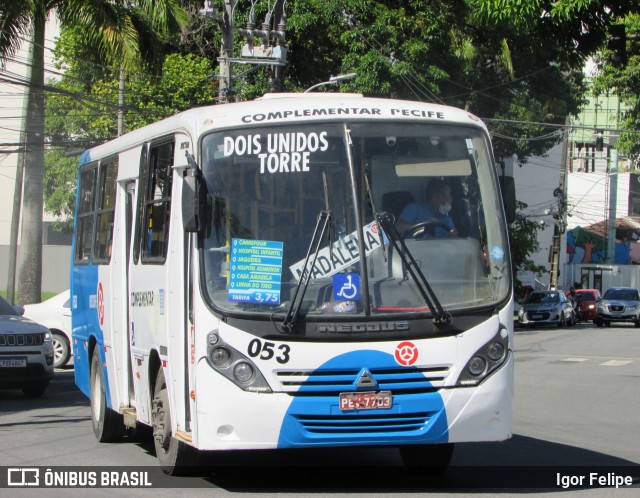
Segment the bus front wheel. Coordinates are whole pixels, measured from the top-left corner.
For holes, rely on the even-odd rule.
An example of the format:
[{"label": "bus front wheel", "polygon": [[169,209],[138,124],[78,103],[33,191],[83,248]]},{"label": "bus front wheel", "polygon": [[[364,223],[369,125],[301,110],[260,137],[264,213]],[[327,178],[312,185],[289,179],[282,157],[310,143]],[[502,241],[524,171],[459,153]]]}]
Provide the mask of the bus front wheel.
[{"label": "bus front wheel", "polygon": [[169,475],[183,475],[192,473],[198,460],[198,451],[172,436],[172,421],[166,382],[162,367],[157,374],[151,411],[154,445],[157,458],[164,472]]},{"label": "bus front wheel", "polygon": [[418,469],[422,472],[433,474],[438,474],[444,472],[449,466],[454,450],[454,443],[443,443],[441,444],[407,445],[399,448],[401,457],[405,467]]},{"label": "bus front wheel", "polygon": [[94,433],[98,441],[103,442],[116,442],[120,440],[124,433],[123,416],[107,407],[106,387],[102,365],[97,345],[93,352],[90,373],[91,377],[90,396],[92,423]]}]

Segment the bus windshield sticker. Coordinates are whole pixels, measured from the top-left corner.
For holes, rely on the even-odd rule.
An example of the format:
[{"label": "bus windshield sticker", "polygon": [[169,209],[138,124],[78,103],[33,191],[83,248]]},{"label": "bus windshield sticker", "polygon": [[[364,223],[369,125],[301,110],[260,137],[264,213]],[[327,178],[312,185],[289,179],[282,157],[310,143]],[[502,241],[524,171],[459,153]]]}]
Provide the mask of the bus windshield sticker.
[{"label": "bus windshield sticker", "polygon": [[340,273],[333,275],[333,296],[335,301],[341,301],[360,300],[360,275],[357,273]]},{"label": "bus windshield sticker", "polygon": [[261,240],[239,239],[233,238],[230,259],[230,275],[228,301],[280,305],[281,282],[283,249],[283,242]]},{"label": "bus windshield sticker", "polygon": [[[319,251],[314,268],[312,272],[312,278],[318,278],[329,277],[358,262],[360,258],[358,252],[357,231],[353,231],[333,243],[332,248],[326,246]],[[381,241],[378,233],[379,227],[375,221],[364,226],[364,243],[366,255],[368,255],[376,249],[381,247]],[[304,258],[289,267],[294,277],[299,280],[303,270],[304,262]],[[388,240],[383,231],[383,236],[384,245],[388,245]]]},{"label": "bus windshield sticker", "polygon": [[318,133],[314,132],[306,133],[301,132],[267,133],[264,141],[261,134],[240,135],[236,137],[225,136],[223,143],[223,156],[228,157],[257,156],[260,162],[260,174],[271,173],[308,172],[311,154],[319,151],[324,153],[329,147],[326,130]]}]

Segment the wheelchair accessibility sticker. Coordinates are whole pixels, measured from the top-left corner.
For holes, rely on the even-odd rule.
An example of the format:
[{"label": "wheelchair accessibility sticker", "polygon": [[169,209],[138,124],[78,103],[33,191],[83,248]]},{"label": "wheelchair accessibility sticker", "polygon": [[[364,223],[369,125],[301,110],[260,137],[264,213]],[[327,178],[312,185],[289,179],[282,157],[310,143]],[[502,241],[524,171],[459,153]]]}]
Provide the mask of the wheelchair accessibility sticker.
[{"label": "wheelchair accessibility sticker", "polygon": [[356,273],[350,273],[348,274],[342,273],[333,275],[333,298],[336,300],[360,300],[360,276]]}]

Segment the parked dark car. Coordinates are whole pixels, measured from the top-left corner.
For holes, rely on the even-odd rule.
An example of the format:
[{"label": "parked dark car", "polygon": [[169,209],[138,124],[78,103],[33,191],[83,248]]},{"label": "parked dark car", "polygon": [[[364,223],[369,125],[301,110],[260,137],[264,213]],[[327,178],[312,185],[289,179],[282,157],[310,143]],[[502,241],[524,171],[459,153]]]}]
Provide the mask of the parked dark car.
[{"label": "parked dark car", "polygon": [[522,308],[519,312],[519,325],[524,326],[533,327],[537,325],[544,325],[555,324],[559,327],[575,324],[576,320],[573,305],[562,291],[554,291],[534,291],[529,294]]},{"label": "parked dark car", "polygon": [[54,373],[53,363],[54,359],[52,336],[50,331],[45,327],[21,316],[6,300],[0,297],[0,389],[21,389],[27,397],[39,397],[44,393]]},{"label": "parked dark car", "polygon": [[640,294],[637,288],[622,287],[608,289],[605,293],[597,308],[597,316],[593,322],[598,326],[606,325],[608,326],[613,322],[621,322],[634,323],[636,327],[640,327]]},{"label": "parked dark car", "polygon": [[598,289],[576,289],[573,297],[574,303],[574,308],[576,312],[577,319],[581,321],[595,320],[597,316],[597,307],[602,298]]}]

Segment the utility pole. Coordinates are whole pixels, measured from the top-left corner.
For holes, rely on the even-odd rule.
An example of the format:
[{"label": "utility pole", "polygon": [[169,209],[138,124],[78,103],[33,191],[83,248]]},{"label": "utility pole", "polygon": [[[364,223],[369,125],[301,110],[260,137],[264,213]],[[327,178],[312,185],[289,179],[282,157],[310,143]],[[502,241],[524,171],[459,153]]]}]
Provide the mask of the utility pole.
[{"label": "utility pole", "polygon": [[233,11],[235,0],[224,0],[224,9],[222,15],[222,21],[219,23],[222,36],[221,51],[219,60],[220,64],[219,99],[219,104],[230,103],[233,90],[233,79],[231,59],[233,58],[233,36],[234,28]]},{"label": "utility pole", "polygon": [[617,186],[618,168],[618,153],[617,149],[611,149],[611,165],[609,169],[609,202],[607,240],[607,262],[610,264],[615,264],[616,223]]},{"label": "utility pole", "polygon": [[567,117],[565,122],[560,171],[559,187],[553,192],[558,200],[557,211],[553,214],[554,222],[554,230],[550,260],[551,271],[550,272],[550,289],[557,289],[558,283],[562,235],[565,231],[566,195],[566,185],[567,163],[568,149],[569,127],[569,118]]},{"label": "utility pole", "polygon": [[[232,99],[234,79],[241,78],[262,66],[271,67],[272,77],[270,84],[272,91],[283,91],[283,81],[284,69],[287,63],[286,28],[286,15],[284,7],[286,0],[276,0],[267,14],[261,28],[256,28],[254,8],[257,2],[253,1],[246,28],[238,30],[245,40],[240,57],[234,57],[233,37],[234,33],[234,20],[233,15],[237,0],[224,0],[224,6],[222,12],[215,8],[212,0],[204,0],[204,6],[200,11],[201,15],[216,21],[220,27],[222,38],[220,55],[218,58],[220,74],[215,77],[219,80],[219,103],[229,103]],[[231,63],[247,64],[255,66],[234,78]],[[276,29],[271,29],[274,17],[279,19]]]}]

